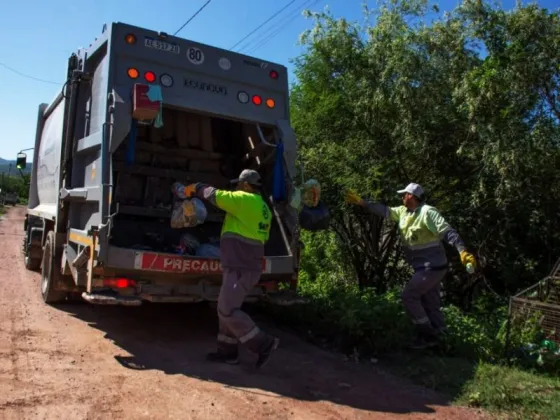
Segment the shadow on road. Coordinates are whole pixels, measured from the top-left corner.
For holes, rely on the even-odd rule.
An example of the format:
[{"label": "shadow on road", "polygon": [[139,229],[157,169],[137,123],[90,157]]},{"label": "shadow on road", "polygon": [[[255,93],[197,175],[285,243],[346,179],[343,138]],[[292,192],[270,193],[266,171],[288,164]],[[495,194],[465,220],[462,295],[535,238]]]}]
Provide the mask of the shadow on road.
[{"label": "shadow on road", "polygon": [[253,368],[253,356],[242,349],[242,365],[233,366],[210,363],[204,360],[205,353],[214,349],[217,329],[217,318],[214,311],[207,304],[189,305],[144,305],[138,308],[106,307],[83,304],[59,305],[60,309],[86,322],[92,327],[104,332],[106,338],[131,355],[124,357],[115,355],[115,360],[126,368],[142,370],[158,370],[170,375],[184,375],[202,380],[215,382],[247,392],[287,397],[305,401],[330,401],[334,403],[372,412],[407,413],[415,412],[430,413],[434,411],[429,405],[446,405],[446,401],[439,395],[427,390],[413,387],[373,367],[344,362],[340,358],[305,343],[290,334],[275,331],[281,338],[280,347],[269,364],[259,372]]}]

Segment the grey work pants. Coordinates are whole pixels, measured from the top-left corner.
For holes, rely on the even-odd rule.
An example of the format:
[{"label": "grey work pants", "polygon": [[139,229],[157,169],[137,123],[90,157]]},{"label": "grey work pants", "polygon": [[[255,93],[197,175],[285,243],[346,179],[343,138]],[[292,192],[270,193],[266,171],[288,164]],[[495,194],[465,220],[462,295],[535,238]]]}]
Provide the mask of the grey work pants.
[{"label": "grey work pants", "polygon": [[436,333],[446,328],[443,314],[441,311],[441,301],[440,296],[441,286],[441,282],[447,273],[447,269],[431,270],[433,269],[417,270],[406,286],[402,295],[404,306],[411,317],[414,324],[418,326],[419,330],[428,333]]},{"label": "grey work pants", "polygon": [[242,311],[241,308],[244,300],[253,287],[258,283],[261,275],[261,271],[250,271],[224,268],[223,273],[223,280],[218,300],[219,333],[217,338],[219,347],[228,352],[236,351],[238,343],[246,344],[249,349],[255,352],[258,352],[265,348],[271,339],[257,327],[249,315]]}]

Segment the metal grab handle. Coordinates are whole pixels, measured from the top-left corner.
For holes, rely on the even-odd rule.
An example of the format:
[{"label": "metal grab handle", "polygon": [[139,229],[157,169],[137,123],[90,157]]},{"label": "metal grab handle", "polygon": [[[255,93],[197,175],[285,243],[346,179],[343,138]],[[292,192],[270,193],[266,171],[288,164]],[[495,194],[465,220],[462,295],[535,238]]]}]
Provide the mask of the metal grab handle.
[{"label": "metal grab handle", "polygon": [[277,145],[270,143],[266,140],[262,132],[262,130],[260,126],[260,124],[256,124],[257,129],[261,140],[261,142],[270,147],[274,147],[274,148],[278,147]]}]

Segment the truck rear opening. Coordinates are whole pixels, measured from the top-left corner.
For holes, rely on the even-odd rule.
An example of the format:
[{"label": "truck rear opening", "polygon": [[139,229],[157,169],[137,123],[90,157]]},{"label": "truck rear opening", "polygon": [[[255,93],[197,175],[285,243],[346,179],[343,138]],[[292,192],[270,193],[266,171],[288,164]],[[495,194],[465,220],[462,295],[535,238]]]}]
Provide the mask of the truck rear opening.
[{"label": "truck rear opening", "polygon": [[[231,189],[230,180],[236,178],[245,167],[258,167],[263,181],[265,194],[272,191],[275,148],[264,145],[257,150],[252,149],[259,136],[255,125],[166,107],[163,110],[163,128],[139,125],[135,144],[134,162],[127,165],[127,151],[130,145],[130,136],[121,144],[113,155],[113,178],[115,186],[112,201],[111,211],[114,215],[110,243],[118,247],[167,253],[176,253],[183,234],[188,233],[197,238],[201,244],[218,244],[224,215],[222,211],[206,202],[208,217],[203,225],[187,229],[174,229],[169,225],[173,200],[171,185],[177,181],[186,184],[192,182],[205,182],[218,188]],[[265,256],[285,256],[289,254],[277,221],[273,220],[269,240],[265,246]],[[272,137],[272,131],[263,126],[263,135]]]}]

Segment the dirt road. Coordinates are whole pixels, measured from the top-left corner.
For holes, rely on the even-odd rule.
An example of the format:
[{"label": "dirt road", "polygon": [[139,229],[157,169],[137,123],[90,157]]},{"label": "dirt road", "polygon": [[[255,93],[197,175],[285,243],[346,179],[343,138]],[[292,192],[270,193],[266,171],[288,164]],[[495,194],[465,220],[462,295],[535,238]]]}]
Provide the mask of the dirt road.
[{"label": "dirt road", "polygon": [[284,332],[280,332],[281,347],[263,371],[253,371],[249,354],[241,366],[220,366],[204,361],[204,353],[213,348],[216,320],[213,311],[206,306],[173,305],[121,308],[101,307],[84,304],[70,304],[53,307],[43,304],[39,292],[39,275],[25,270],[21,253],[23,208],[9,209],[0,226],[0,419],[122,419],[262,419],[389,419],[405,417],[411,419],[481,419],[480,412],[446,406],[445,400],[431,392],[414,387],[377,369],[343,362],[341,358],[311,346]]}]

